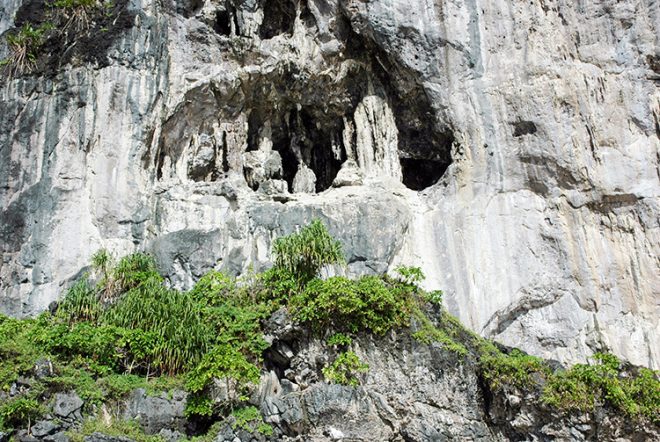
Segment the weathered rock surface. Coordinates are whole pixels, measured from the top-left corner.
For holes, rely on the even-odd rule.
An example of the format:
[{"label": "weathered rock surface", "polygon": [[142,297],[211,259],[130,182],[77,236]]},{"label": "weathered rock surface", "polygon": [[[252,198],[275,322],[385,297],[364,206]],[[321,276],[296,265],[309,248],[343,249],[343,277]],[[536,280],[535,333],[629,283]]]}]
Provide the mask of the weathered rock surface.
[{"label": "weathered rock surface", "polygon": [[[360,375],[360,387],[328,384],[322,381],[321,370],[336,357],[320,339],[275,317],[269,324],[273,345],[267,359],[273,370],[263,375],[258,389],[250,401],[260,408],[265,422],[273,427],[274,433],[271,438],[243,431],[229,424],[218,433],[216,441],[247,441],[276,440],[323,441],[335,440],[356,441],[430,441],[453,440],[490,441],[521,440],[607,441],[654,440],[660,436],[656,425],[621,418],[606,408],[598,408],[595,413],[561,413],[542,404],[538,391],[522,392],[514,388],[492,391],[480,375],[474,359],[458,356],[436,344],[429,345],[418,343],[406,329],[380,338],[362,336],[354,341],[353,349],[361,361],[369,365],[369,371]],[[290,356],[273,357],[272,351],[283,344],[291,349]]]},{"label": "weathered rock surface", "polygon": [[[449,309],[480,333],[538,355],[574,362],[605,347],[637,364],[660,368],[660,307],[659,142],[660,129],[659,8],[654,0],[559,1],[451,0],[317,0],[157,2],[150,0],[121,0],[108,32],[83,38],[70,52],[56,46],[40,56],[37,74],[2,80],[0,123],[0,312],[29,316],[47,308],[81,272],[97,248],[106,247],[118,255],[140,248],[153,252],[174,286],[186,287],[208,269],[219,268],[235,273],[268,265],[271,240],[319,216],[345,244],[350,273],[385,271],[402,264],[422,265],[431,287],[444,289]],[[12,0],[0,6],[0,34],[34,16],[41,2]]]},{"label": "weathered rock surface", "polygon": [[184,411],[187,395],[184,391],[173,391],[169,397],[164,394],[160,397],[149,396],[144,389],[135,389],[125,403],[125,408],[123,418],[127,420],[135,420],[140,423],[146,434],[158,434],[161,430],[180,431],[185,431],[186,421],[184,415]]}]

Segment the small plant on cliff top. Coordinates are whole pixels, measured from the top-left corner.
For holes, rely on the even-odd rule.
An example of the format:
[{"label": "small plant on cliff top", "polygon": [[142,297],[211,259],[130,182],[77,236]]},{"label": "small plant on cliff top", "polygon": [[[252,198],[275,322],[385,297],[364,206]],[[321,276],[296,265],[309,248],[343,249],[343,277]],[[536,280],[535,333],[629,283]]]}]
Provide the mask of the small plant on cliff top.
[{"label": "small plant on cliff top", "polygon": [[78,32],[90,30],[92,10],[99,7],[101,3],[99,0],[54,0],[50,5],[58,22],[61,23],[61,32],[66,32],[70,30]]},{"label": "small plant on cliff top", "polygon": [[325,226],[318,220],[314,220],[311,224],[303,228],[299,232],[274,240],[273,251],[276,266],[285,269],[295,276],[302,285],[316,277],[323,266],[335,264],[344,264],[344,260],[341,243],[333,238],[328,232]]},{"label": "small plant on cliff top", "polygon": [[24,25],[15,33],[7,36],[7,41],[10,52],[9,57],[1,62],[5,67],[5,71],[10,78],[22,73],[28,72],[36,66],[38,51],[45,42],[47,32],[52,29],[52,25],[47,23],[37,26],[29,23]]}]

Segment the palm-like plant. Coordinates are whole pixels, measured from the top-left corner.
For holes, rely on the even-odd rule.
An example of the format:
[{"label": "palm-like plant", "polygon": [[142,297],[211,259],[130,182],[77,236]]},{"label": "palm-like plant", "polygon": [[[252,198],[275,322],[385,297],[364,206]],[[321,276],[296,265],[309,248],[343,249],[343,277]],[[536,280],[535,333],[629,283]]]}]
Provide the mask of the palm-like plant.
[{"label": "palm-like plant", "polygon": [[341,243],[332,237],[323,223],[316,219],[296,233],[276,239],[273,246],[273,252],[276,266],[285,269],[296,277],[302,286],[317,276],[322,267],[329,265],[345,263]]}]

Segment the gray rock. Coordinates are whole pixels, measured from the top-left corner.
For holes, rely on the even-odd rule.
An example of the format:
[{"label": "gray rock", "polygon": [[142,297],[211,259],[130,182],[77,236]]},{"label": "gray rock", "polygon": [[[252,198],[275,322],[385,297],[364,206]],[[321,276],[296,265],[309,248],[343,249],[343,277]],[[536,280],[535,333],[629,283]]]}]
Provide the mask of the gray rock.
[{"label": "gray rock", "polygon": [[181,432],[185,431],[186,421],[184,412],[187,395],[184,391],[175,391],[168,395],[164,393],[157,397],[147,396],[145,389],[136,389],[130,395],[126,401],[124,413],[124,419],[137,420],[147,434],[157,434],[162,430],[180,431]]},{"label": "gray rock", "polygon": [[180,440],[186,439],[186,436],[180,432],[167,429],[164,428],[159,431],[158,434],[165,442],[176,442]]},{"label": "gray rock", "polygon": [[57,393],[55,396],[52,407],[53,412],[56,416],[64,418],[71,417],[74,413],[82,408],[83,402],[81,398],[74,392],[69,392],[67,393]]},{"label": "gray rock", "polygon": [[43,440],[47,442],[69,442],[70,440],[69,436],[67,436],[65,432],[59,432],[52,435],[46,436]]},{"label": "gray rock", "polygon": [[53,375],[53,368],[52,363],[49,359],[41,358],[35,362],[34,374],[37,379],[42,379]]},{"label": "gray rock", "polygon": [[54,433],[61,427],[52,421],[43,420],[41,421],[37,421],[31,428],[31,434],[37,438],[41,438]]}]

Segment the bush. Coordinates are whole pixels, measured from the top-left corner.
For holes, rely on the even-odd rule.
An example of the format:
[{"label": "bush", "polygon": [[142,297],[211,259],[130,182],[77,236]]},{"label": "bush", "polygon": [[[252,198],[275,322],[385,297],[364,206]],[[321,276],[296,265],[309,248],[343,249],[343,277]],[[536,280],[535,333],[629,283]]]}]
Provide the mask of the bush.
[{"label": "bush", "polygon": [[368,371],[369,367],[368,365],[360,361],[359,357],[352,351],[347,351],[339,354],[333,363],[329,366],[322,369],[322,373],[329,382],[343,385],[358,386],[359,384],[358,373],[364,373]]},{"label": "bush", "polygon": [[19,320],[7,317],[0,314],[0,390],[8,391],[12,383],[17,380],[20,374],[24,373],[32,369],[36,361],[42,356],[42,352],[35,344],[34,334],[37,327],[37,321],[33,320]]},{"label": "bush", "polygon": [[548,368],[541,359],[526,354],[514,348],[510,354],[505,354],[498,351],[483,356],[480,360],[480,368],[484,377],[490,385],[492,389],[497,390],[510,386],[523,390],[534,385],[535,381],[532,377],[533,374],[538,373],[547,376],[550,372]]},{"label": "bush", "polygon": [[317,276],[322,266],[345,263],[342,250],[341,243],[333,238],[328,232],[325,226],[318,220],[314,220],[311,224],[301,229],[300,232],[279,238],[274,242],[273,251],[276,266],[289,272],[303,285]]},{"label": "bush", "polygon": [[641,370],[639,375],[635,377],[623,377],[620,368],[620,362],[616,356],[609,354],[596,353],[594,356],[595,364],[591,365],[583,364],[576,364],[570,370],[556,373],[549,380],[543,391],[542,400],[547,404],[565,410],[593,411],[597,405],[608,404],[613,407],[632,417],[646,417],[656,422],[660,421],[660,381],[658,381],[658,374],[650,370]]},{"label": "bush", "polygon": [[292,299],[291,305],[294,315],[299,321],[311,323],[318,327],[349,331],[355,333],[359,331],[370,331],[381,335],[393,328],[408,325],[411,309],[411,299],[392,287],[387,285],[383,279],[371,276],[366,276],[355,282],[344,277],[333,277],[326,280],[315,279],[311,281],[301,293]]},{"label": "bush", "polygon": [[242,429],[252,434],[256,432],[268,437],[273,435],[273,427],[265,423],[259,410],[253,406],[248,406],[233,411],[232,414],[235,420],[232,426],[234,430],[238,428]]},{"label": "bush", "polygon": [[143,286],[156,287],[162,285],[163,279],[157,270],[154,259],[150,255],[139,252],[136,252],[121,259],[111,272],[119,293],[125,292],[131,289]]},{"label": "bush", "polygon": [[187,406],[187,415],[195,414],[210,415],[212,411],[210,400],[203,395],[211,385],[215,378],[226,383],[228,398],[228,402],[220,406],[231,407],[245,399],[245,395],[248,384],[258,382],[260,374],[259,368],[248,360],[236,347],[225,344],[216,346],[204,355],[200,363],[187,374],[186,389],[196,395]]},{"label": "bush", "polygon": [[58,310],[58,316],[68,322],[88,321],[94,323],[98,321],[103,309],[95,290],[92,288],[87,280],[83,278],[75,283],[67,292],[63,300],[60,304]]},{"label": "bush", "polygon": [[200,307],[188,293],[183,293],[165,288],[160,280],[147,275],[145,281],[138,282],[135,278],[129,277],[125,282],[134,287],[121,297],[104,315],[103,320],[108,324],[125,329],[140,330],[143,338],[153,337],[154,350],[146,350],[143,355],[151,366],[159,371],[172,374],[184,371],[195,365],[207,351],[213,338],[209,329],[203,321]]},{"label": "bush", "polygon": [[45,411],[37,400],[29,398],[17,398],[0,405],[0,428],[18,428],[26,426],[29,427],[33,421],[40,417]]}]

